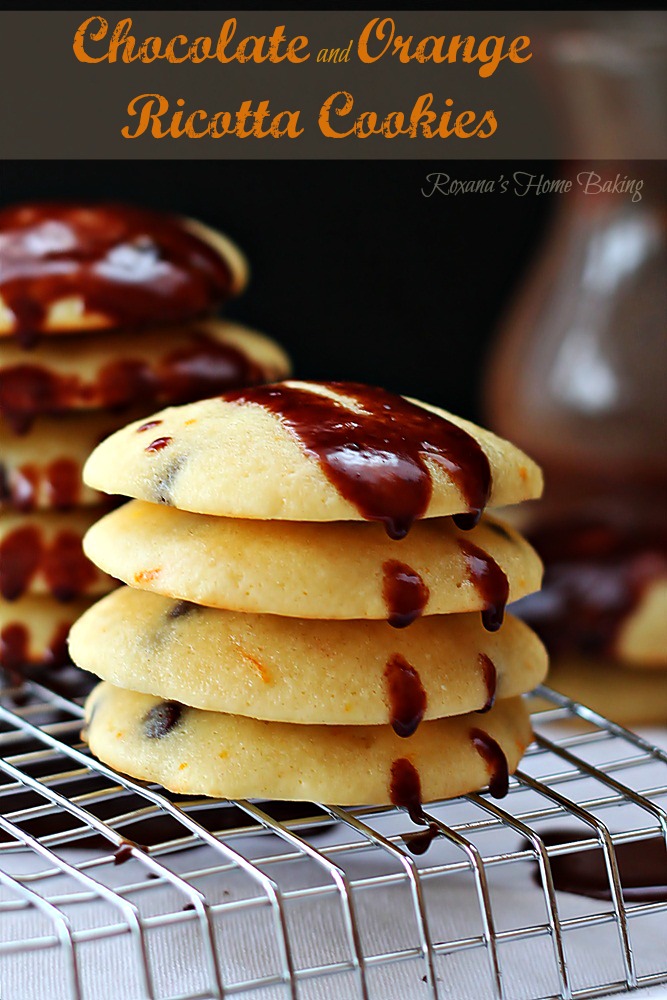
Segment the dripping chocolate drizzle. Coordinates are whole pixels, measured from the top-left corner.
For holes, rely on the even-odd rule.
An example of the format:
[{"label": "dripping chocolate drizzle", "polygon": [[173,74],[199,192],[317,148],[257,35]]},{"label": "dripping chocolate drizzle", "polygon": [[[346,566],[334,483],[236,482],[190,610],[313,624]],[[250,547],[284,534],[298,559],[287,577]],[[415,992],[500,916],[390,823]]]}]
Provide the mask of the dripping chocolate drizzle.
[{"label": "dripping chocolate drizzle", "polygon": [[439,832],[437,826],[429,821],[423,811],[422,804],[421,781],[417,770],[408,758],[398,758],[392,762],[390,777],[390,801],[395,805],[406,809],[410,818],[415,825],[428,826],[425,831],[406,835],[403,839],[410,852],[418,855],[425,853]]},{"label": "dripping chocolate drizzle", "polygon": [[42,573],[51,594],[59,601],[68,602],[83,594],[95,580],[97,572],[94,566],[85,556],[82,549],[81,538],[77,533],[62,529],[51,538],[47,538],[39,527],[32,525],[24,525],[9,532],[0,542],[0,596],[10,602],[27,593],[35,576]]},{"label": "dripping chocolate drizzle", "polygon": [[69,661],[67,641],[71,623],[63,623],[56,627],[40,661],[36,662],[30,657],[30,634],[27,626],[20,622],[9,622],[0,631],[0,667],[6,674],[11,684],[20,685],[27,672],[37,667],[42,668],[58,669]]},{"label": "dripping chocolate drizzle", "polygon": [[242,351],[228,343],[222,343],[195,327],[184,346],[153,359],[121,358],[108,363],[87,379],[76,373],[61,373],[36,363],[6,366],[0,370],[0,414],[17,434],[26,434],[37,416],[60,413],[78,408],[122,410],[138,402],[147,407],[160,404],[181,404],[208,397],[239,385],[252,385],[264,380],[266,372]]},{"label": "dripping chocolate drizzle", "polygon": [[405,808],[414,823],[424,823],[424,816],[422,806],[421,783],[418,771],[408,758],[400,758],[392,761],[390,780],[390,800],[394,805]]},{"label": "dripping chocolate drizzle", "polygon": [[355,408],[326,396],[297,387],[281,384],[231,392],[222,397],[227,401],[255,403],[276,414],[297,439],[306,452],[316,457],[324,473],[343,497],[355,506],[363,518],[383,523],[389,536],[394,539],[404,538],[415,520],[425,515],[432,495],[432,480],[426,458],[443,466],[461,491],[468,508],[467,514],[454,518],[459,527],[471,528],[477,523],[489,499],[491,488],[491,474],[488,459],[474,438],[455,424],[383,389],[341,382],[319,384],[344,395]]},{"label": "dripping chocolate drizzle", "polygon": [[392,727],[398,736],[405,738],[413,735],[424,716],[427,705],[427,697],[418,673],[400,654],[394,654],[389,660],[384,672]]},{"label": "dripping chocolate drizzle", "polygon": [[409,566],[397,560],[387,560],[383,565],[383,595],[388,611],[388,621],[391,626],[397,628],[403,628],[408,626],[423,614],[430,595],[429,589],[419,574]]},{"label": "dripping chocolate drizzle", "polygon": [[483,707],[477,711],[481,714],[490,711],[494,704],[496,699],[497,683],[497,673],[495,665],[489,656],[484,653],[478,653],[478,660],[482,671],[482,675],[486,689],[487,695],[486,701]]},{"label": "dripping chocolate drizzle", "polygon": [[474,747],[486,763],[489,774],[488,786],[490,795],[495,798],[503,798],[507,794],[509,786],[509,772],[507,759],[500,745],[484,730],[473,728],[470,732],[470,737]]},{"label": "dripping chocolate drizzle", "polygon": [[467,539],[459,538],[457,543],[464,557],[469,577],[483,601],[482,620],[484,626],[488,631],[496,632],[502,624],[509,593],[509,584],[506,574],[489,554]]},{"label": "dripping chocolate drizzle", "polygon": [[0,261],[0,295],[15,318],[17,339],[26,347],[32,346],[38,333],[44,329],[50,305],[69,297],[82,297],[87,311],[105,316],[107,326],[133,327],[166,322],[177,323],[209,312],[233,293],[233,278],[229,266],[210,245],[188,229],[178,217],[127,205],[107,203],[85,204],[46,202],[7,207],[0,212],[0,236],[3,240]]},{"label": "dripping chocolate drizzle", "polygon": [[28,463],[10,471],[0,462],[0,507],[6,504],[19,511],[30,512],[40,505],[40,493],[44,493],[44,506],[59,510],[70,510],[77,506],[81,491],[81,469],[76,461],[66,458],[58,458],[44,466]]}]

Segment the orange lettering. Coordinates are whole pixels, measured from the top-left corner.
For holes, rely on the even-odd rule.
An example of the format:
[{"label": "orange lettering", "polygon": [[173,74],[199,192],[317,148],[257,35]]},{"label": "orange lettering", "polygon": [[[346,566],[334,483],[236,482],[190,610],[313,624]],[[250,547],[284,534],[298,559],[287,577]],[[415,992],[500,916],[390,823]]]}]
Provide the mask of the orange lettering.
[{"label": "orange lettering", "polygon": [[[130,116],[140,115],[139,121],[133,134],[128,126],[122,127],[121,132],[124,138],[132,139],[144,134],[152,121],[151,131],[152,137],[161,138],[167,135],[169,130],[162,130],[159,119],[162,115],[166,114],[169,108],[169,103],[166,98],[158,94],[143,94],[137,96],[129,103],[127,111]],[[153,111],[154,103],[158,101],[158,111]]]},{"label": "orange lettering", "polygon": [[[337,116],[341,117],[349,113],[353,107],[354,101],[352,95],[346,91],[340,91],[331,95],[324,103],[321,108],[318,119],[318,124],[321,131],[325,136],[333,138],[339,138],[351,135],[355,132],[354,126],[345,132],[338,132],[333,129],[330,122],[330,118],[332,109]],[[341,97],[345,98],[342,107],[333,107],[334,103]]]},{"label": "orange lettering", "polygon": [[[372,19],[364,28],[361,33],[357,46],[358,55],[361,61],[365,63],[374,63],[384,55],[391,43],[395,29],[395,24],[392,18],[388,17],[383,19],[377,18]],[[371,55],[369,51],[369,39],[374,31],[375,38],[381,41],[385,39],[385,31],[388,31],[388,36],[383,48],[375,55]]]},{"label": "orange lettering", "polygon": [[[98,57],[91,56],[86,51],[84,43],[86,33],[90,27],[89,36],[94,41],[100,41],[106,36],[108,29],[108,23],[106,19],[100,16],[92,16],[82,23],[76,32],[74,37],[73,48],[74,53],[78,61],[85,63],[99,63],[108,59],[108,52]],[[97,24],[97,30],[91,26],[95,23]]]}]

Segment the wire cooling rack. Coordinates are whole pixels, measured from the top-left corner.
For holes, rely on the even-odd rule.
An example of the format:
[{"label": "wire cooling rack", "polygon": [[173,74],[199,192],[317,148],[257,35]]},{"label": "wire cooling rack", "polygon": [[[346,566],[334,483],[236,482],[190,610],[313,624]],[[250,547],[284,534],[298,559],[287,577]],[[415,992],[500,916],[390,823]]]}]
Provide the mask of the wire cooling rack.
[{"label": "wire cooling rack", "polygon": [[[107,1000],[220,998],[241,995],[258,1000],[376,1000],[595,997],[667,981],[667,900],[642,902],[622,898],[616,852],[624,843],[667,840],[667,753],[548,689],[539,689],[545,708],[534,716],[536,737],[501,803],[482,793],[428,806],[428,817],[440,833],[423,855],[407,848],[416,829],[402,809],[358,808],[186,799],[118,775],[91,757],[80,740],[81,702],[32,681],[19,688],[5,688],[0,699],[0,992],[1,1000]],[[595,848],[608,881],[607,900],[554,890],[553,868],[559,857]],[[549,845],[553,827],[573,833]]]}]

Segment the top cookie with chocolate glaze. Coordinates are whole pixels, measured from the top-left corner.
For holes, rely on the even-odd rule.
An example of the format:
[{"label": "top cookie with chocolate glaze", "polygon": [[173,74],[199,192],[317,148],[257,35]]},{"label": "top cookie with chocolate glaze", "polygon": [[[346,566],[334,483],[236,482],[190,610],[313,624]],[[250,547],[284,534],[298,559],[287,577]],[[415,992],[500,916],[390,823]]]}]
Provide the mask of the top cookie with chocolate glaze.
[{"label": "top cookie with chocolate glaze", "polygon": [[472,527],[485,507],[518,503],[541,495],[542,477],[538,466],[516,447],[469,422],[437,408],[378,389],[350,383],[286,382],[225,393],[222,397],[162,411],[143,423],[136,422],[111,436],[94,451],[83,472],[87,483],[98,490],[171,505],[186,511],[241,518],[305,521],[369,520],[382,522],[392,538],[402,538],[416,519],[456,514],[459,527]]},{"label": "top cookie with chocolate glaze", "polygon": [[41,334],[62,334],[180,322],[208,314],[246,286],[247,268],[242,254],[226,237],[192,220],[129,205],[109,203],[36,202],[7,207],[0,211],[0,336],[14,335],[27,347]]}]

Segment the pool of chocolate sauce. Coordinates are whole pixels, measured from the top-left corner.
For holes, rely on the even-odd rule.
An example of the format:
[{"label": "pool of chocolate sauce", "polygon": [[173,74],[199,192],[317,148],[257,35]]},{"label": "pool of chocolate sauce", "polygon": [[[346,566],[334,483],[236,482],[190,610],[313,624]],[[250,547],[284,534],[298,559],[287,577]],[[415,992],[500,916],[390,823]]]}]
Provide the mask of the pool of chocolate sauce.
[{"label": "pool of chocolate sauce", "polygon": [[[667,850],[664,839],[657,836],[638,841],[619,843],[614,848],[624,900],[630,903],[667,901]],[[602,848],[598,847],[577,852],[565,853],[549,858],[555,889],[562,891],[604,900],[612,900],[609,878]],[[539,835],[547,846],[553,846],[595,839],[594,830],[580,833],[557,828]],[[535,870],[534,879],[541,885],[539,871]],[[530,846],[526,840],[524,849]]]}]

